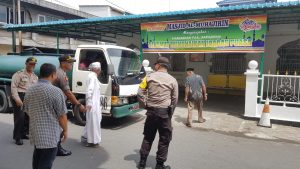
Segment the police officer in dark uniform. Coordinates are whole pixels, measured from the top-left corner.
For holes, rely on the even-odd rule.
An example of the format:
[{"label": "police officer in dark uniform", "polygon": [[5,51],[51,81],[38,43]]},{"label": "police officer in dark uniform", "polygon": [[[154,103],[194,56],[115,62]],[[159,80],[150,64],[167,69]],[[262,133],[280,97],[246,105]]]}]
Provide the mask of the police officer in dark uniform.
[{"label": "police officer in dark uniform", "polygon": [[[66,97],[66,101],[68,99],[72,104],[80,107],[80,111],[83,112],[85,111],[85,107],[79,102],[71,91],[70,89],[69,82],[66,72],[72,70],[73,64],[76,60],[74,59],[69,55],[63,55],[59,57],[60,66],[57,70],[57,79],[54,83],[54,85],[58,87],[62,90]],[[67,150],[65,150],[61,145],[61,141],[60,143],[59,141],[58,146],[57,156],[67,156],[72,154],[71,151]]]},{"label": "police officer in dark uniform", "polygon": [[25,66],[26,64],[25,69],[19,71],[15,73],[12,77],[11,87],[14,118],[14,124],[13,139],[15,139],[15,143],[18,145],[23,145],[23,143],[22,139],[28,139],[27,135],[29,131],[29,119],[28,115],[24,112],[22,111],[23,101],[26,92],[29,87],[38,81],[38,76],[34,74],[34,72],[33,71],[37,62],[37,59],[33,57],[30,57],[26,59]]},{"label": "police officer in dark uniform", "polygon": [[144,138],[140,150],[140,161],[138,165],[138,169],[144,169],[146,165],[146,161],[149,153],[157,131],[158,131],[159,135],[158,151],[157,152],[156,161],[157,161],[155,169],[170,169],[170,166],[165,166],[164,163],[167,159],[168,150],[169,144],[172,138],[172,130],[171,119],[174,110],[177,104],[178,98],[178,84],[175,78],[168,74],[169,60],[164,57],[159,57],[155,64],[155,68],[156,72],[148,74],[143,80],[139,87],[138,96],[141,105],[144,105],[147,111],[147,116],[144,128]]}]

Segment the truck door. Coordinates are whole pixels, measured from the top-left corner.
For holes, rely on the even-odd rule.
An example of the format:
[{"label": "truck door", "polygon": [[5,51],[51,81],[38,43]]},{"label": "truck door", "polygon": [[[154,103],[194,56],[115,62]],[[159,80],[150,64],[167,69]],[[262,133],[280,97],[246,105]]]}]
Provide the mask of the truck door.
[{"label": "truck door", "polygon": [[100,101],[102,108],[102,113],[110,113],[111,105],[111,85],[112,81],[111,77],[107,74],[107,58],[103,50],[102,50],[98,48],[91,48],[87,49],[77,49],[76,54],[76,61],[73,68],[72,87],[74,93],[86,94],[87,85],[86,83],[89,72],[88,68],[91,63],[96,62],[100,62],[101,64],[101,73],[99,77],[98,77],[100,84],[101,97]]}]

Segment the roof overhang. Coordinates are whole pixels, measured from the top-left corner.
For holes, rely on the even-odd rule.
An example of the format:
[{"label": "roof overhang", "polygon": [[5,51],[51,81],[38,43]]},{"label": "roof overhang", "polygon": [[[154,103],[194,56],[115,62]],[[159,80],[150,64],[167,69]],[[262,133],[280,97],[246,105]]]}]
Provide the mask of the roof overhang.
[{"label": "roof overhang", "polygon": [[291,2],[267,3],[225,7],[204,9],[169,12],[137,15],[130,15],[102,18],[95,18],[71,20],[56,21],[52,22],[17,25],[7,25],[5,28],[9,31],[17,31],[32,32],[56,36],[71,37],[73,38],[84,39],[103,40],[103,38],[114,38],[118,35],[131,37],[135,34],[140,34],[140,23],[177,20],[220,17],[229,16],[256,15],[266,14],[268,17],[268,25],[273,24],[279,24],[300,23],[300,4],[297,0]]}]

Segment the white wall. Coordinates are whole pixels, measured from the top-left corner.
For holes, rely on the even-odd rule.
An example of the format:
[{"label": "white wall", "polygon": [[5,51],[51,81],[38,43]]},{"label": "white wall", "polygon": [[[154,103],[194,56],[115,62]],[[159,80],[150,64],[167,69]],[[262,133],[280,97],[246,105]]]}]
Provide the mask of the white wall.
[{"label": "white wall", "polygon": [[189,54],[187,54],[186,57],[186,68],[190,67],[193,68],[194,68],[196,74],[198,74],[202,76],[204,81],[205,81],[206,85],[207,83],[207,79],[209,72],[210,67],[209,64],[211,63],[209,63],[212,56],[212,54],[205,54],[205,62],[189,62]]},{"label": "white wall", "polygon": [[57,19],[62,19],[60,20],[64,19],[64,17],[56,15],[53,13],[52,13],[41,11],[36,10],[32,8],[31,9],[26,11],[25,14],[26,19],[26,23],[35,23],[39,22],[38,17],[39,15],[43,15],[47,17],[53,17]]},{"label": "white wall", "polygon": [[[35,33],[22,32],[22,42],[23,46],[30,46],[48,48],[52,48],[56,49],[57,47],[57,38],[53,36],[48,36]],[[96,41],[79,40],[75,40],[71,38],[70,38],[63,37],[59,38],[59,48],[62,49],[69,49],[76,50],[77,46],[82,44],[87,45],[95,45]],[[10,46],[12,45],[12,33],[4,30],[0,30],[0,47],[3,45],[2,49],[3,47],[4,49],[7,45]],[[18,37],[18,31],[16,34],[16,44],[18,45],[19,42]]]},{"label": "white wall", "polygon": [[270,25],[269,30],[267,33],[266,41],[265,60],[265,67],[264,72],[266,73],[270,70],[272,74],[276,74],[276,60],[279,56],[277,53],[278,48],[284,44],[288,42],[296,40],[300,38],[300,31],[297,24],[280,24],[276,25]]},{"label": "white wall", "polygon": [[94,5],[96,6],[79,6],[79,10],[93,15],[101,17],[108,17],[112,16],[110,11],[110,7],[108,6],[100,6]]},{"label": "white wall", "polygon": [[79,5],[79,10],[96,16],[101,17],[106,17],[117,16],[124,15],[120,12],[115,10],[108,6],[91,5],[86,5],[88,6],[82,5],[80,7]]},{"label": "white wall", "polygon": [[124,14],[111,8],[110,9],[111,16],[119,16]]}]

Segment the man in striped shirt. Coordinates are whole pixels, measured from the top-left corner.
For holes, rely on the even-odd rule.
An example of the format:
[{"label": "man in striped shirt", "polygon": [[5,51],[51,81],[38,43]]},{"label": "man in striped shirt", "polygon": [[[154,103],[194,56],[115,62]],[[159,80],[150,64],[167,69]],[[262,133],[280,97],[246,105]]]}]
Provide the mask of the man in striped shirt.
[{"label": "man in striped shirt", "polygon": [[34,145],[33,160],[32,165],[34,169],[51,169],[54,160],[56,156],[57,150],[57,144],[60,139],[61,130],[62,128],[63,142],[67,137],[67,115],[66,117],[67,109],[66,105],[63,92],[52,84],[57,78],[55,65],[50,64],[46,63],[41,66],[40,71],[40,76],[41,78],[38,83],[29,88],[25,95],[24,102],[24,108],[25,112],[29,115],[30,123],[29,133],[30,143]]}]

